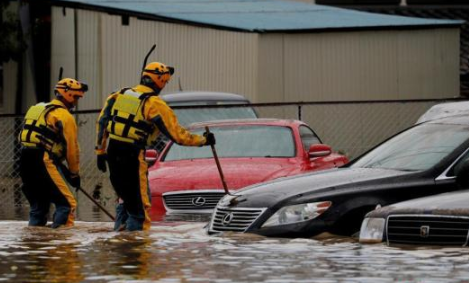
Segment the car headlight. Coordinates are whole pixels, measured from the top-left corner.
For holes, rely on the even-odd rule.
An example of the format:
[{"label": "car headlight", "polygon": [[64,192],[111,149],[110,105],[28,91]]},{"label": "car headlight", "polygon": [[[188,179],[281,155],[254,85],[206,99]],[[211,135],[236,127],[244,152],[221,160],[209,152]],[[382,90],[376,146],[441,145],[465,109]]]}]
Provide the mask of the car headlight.
[{"label": "car headlight", "polygon": [[362,224],[359,237],[359,242],[364,243],[378,243],[383,241],[383,237],[385,226],[385,219],[383,218],[365,218],[362,223]]},{"label": "car headlight", "polygon": [[287,206],[280,209],[265,222],[261,227],[268,227],[289,224],[310,220],[315,218],[320,215],[330,207],[332,203],[329,201],[323,201],[325,202],[320,202],[300,204]]}]

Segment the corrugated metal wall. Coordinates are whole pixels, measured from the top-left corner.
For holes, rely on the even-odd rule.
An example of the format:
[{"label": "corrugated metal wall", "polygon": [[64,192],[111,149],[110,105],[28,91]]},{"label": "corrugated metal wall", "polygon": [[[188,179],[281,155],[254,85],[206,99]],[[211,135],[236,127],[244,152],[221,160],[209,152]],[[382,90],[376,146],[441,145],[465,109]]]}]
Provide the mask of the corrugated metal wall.
[{"label": "corrugated metal wall", "polygon": [[325,101],[403,99],[445,98],[459,96],[459,29],[449,29],[408,30],[398,31],[368,31],[304,34],[266,34],[260,36],[259,51],[259,101]]},{"label": "corrugated metal wall", "polygon": [[[458,28],[391,31],[366,31],[305,34],[261,34],[234,32],[130,18],[129,25],[123,25],[121,16],[81,10],[77,10],[78,51],[78,77],[90,83],[90,92],[80,104],[80,109],[91,109],[100,107],[108,94],[117,88],[138,84],[140,71],[144,58],[152,44],[157,43],[157,51],[150,56],[149,61],[157,60],[175,66],[176,74],[163,92],[176,92],[179,87],[179,79],[184,90],[206,90],[242,93],[255,102],[290,101],[366,100],[439,98],[459,96],[459,32]],[[65,16],[61,8],[53,7],[52,12],[53,23],[52,34],[52,86],[56,81],[59,67],[64,66],[66,75],[75,73],[75,11],[67,8]]]},{"label": "corrugated metal wall", "polygon": [[103,49],[104,91],[110,91],[118,86],[133,85],[138,83],[143,60],[150,47],[156,43],[156,52],[150,56],[149,61],[160,61],[175,67],[176,72],[173,78],[164,91],[165,93],[178,91],[179,78],[184,90],[201,90],[224,91],[242,93],[252,98],[255,94],[257,79],[257,35],[234,32],[230,32],[184,25],[147,21],[130,18],[129,26],[121,26],[121,18],[116,16],[103,15]]},{"label": "corrugated metal wall", "polygon": [[[165,89],[164,93],[179,91],[179,80],[183,90],[205,90],[241,93],[254,100],[257,86],[257,34],[232,32],[183,25],[141,20],[132,17],[128,26],[122,25],[121,17],[96,12],[77,10],[77,25],[78,37],[77,44],[79,52],[77,55],[79,79],[89,82],[90,91],[80,103],[80,109],[95,109],[102,106],[103,101],[111,91],[122,87],[136,85],[139,81],[141,68],[145,56],[153,44],[157,45],[155,52],[150,56],[148,62],[155,61],[163,62],[176,68],[175,75]],[[73,10],[67,8],[65,17],[61,8],[53,7],[52,34],[52,59],[53,71],[51,85],[55,85],[60,66],[65,67],[65,76],[74,76],[75,63],[74,18]]]}]

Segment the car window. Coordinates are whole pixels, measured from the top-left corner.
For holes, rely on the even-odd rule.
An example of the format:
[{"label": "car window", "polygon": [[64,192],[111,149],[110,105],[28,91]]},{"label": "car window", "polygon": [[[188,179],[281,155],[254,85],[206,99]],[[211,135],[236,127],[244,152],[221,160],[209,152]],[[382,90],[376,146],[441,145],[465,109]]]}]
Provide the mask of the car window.
[{"label": "car window", "polygon": [[306,126],[303,125],[299,127],[299,129],[300,137],[305,151],[309,151],[310,146],[314,144],[320,144],[321,142],[317,135],[309,128]]},{"label": "car window", "polygon": [[180,109],[174,109],[174,111],[177,116],[179,123],[183,125],[186,125],[197,122],[210,121],[216,120],[237,119],[248,119],[257,118],[257,115],[253,108],[249,107],[235,107],[231,108],[202,108]]},{"label": "car window", "polygon": [[351,167],[379,168],[412,171],[417,171],[429,169],[435,165],[452,152],[469,138],[469,130],[467,126],[460,125],[438,124],[421,124],[398,135],[384,143],[368,153],[351,165]]},{"label": "car window", "polygon": [[[246,126],[234,126],[214,127],[210,128],[216,138],[216,149],[219,157],[290,157],[295,157],[295,148],[293,136],[291,129],[287,127],[273,126]],[[169,149],[164,159],[166,161],[205,158],[213,158],[213,154],[210,147],[186,147],[173,144]],[[194,130],[195,133],[202,134],[203,130]]]},{"label": "car window", "polygon": [[460,158],[456,164],[450,171],[448,174],[448,176],[455,176],[456,174],[456,172],[458,172],[460,167],[465,161],[469,160],[469,149],[468,151],[464,153],[464,155]]}]

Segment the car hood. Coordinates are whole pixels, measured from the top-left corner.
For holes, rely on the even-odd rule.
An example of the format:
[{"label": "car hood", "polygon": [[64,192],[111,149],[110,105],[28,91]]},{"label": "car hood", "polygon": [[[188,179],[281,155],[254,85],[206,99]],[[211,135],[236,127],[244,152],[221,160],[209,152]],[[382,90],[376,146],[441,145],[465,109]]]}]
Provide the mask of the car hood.
[{"label": "car hood", "polygon": [[405,214],[450,215],[462,215],[469,216],[469,190],[447,193],[421,198],[398,203],[378,209],[370,213],[367,217],[386,217],[393,214]]},{"label": "car hood", "polygon": [[[152,189],[153,194],[157,191],[161,193],[168,191],[205,189],[223,189],[220,175],[215,162],[213,159],[203,159],[190,161],[175,161],[162,163],[155,168],[150,169],[149,174],[149,180],[153,184]],[[229,189],[237,189],[261,182],[288,175],[298,169],[299,165],[290,159],[285,159],[271,158],[258,160],[252,159],[221,159],[220,162],[226,183]]]},{"label": "car hood", "polygon": [[[269,207],[279,202],[294,196],[300,197],[312,194],[319,196],[323,193],[340,190],[354,190],[362,188],[366,188],[367,184],[378,179],[396,178],[402,176],[409,175],[409,172],[383,169],[359,168],[336,168],[324,171],[285,178],[281,178],[273,181],[248,187],[236,193],[237,195],[241,195],[236,203],[243,203],[242,206],[255,207]],[[375,186],[377,182],[372,182]]]}]

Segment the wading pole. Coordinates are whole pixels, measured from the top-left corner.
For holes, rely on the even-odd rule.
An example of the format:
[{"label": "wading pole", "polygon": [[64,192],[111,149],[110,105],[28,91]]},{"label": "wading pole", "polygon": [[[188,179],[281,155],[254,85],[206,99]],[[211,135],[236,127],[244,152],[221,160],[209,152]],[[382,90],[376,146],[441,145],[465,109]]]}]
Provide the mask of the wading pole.
[{"label": "wading pole", "polygon": [[115,221],[115,217],[111,214],[98,202],[82,188],[80,187],[77,189],[80,191],[89,199],[99,208],[110,218],[114,221]]},{"label": "wading pole", "polygon": [[[108,216],[114,221],[115,221],[115,217],[111,214],[99,203],[90,195],[82,188],[80,187],[75,189],[77,189],[77,191],[80,191],[90,200]],[[62,162],[58,161],[55,164],[59,167],[66,180],[70,183],[71,175],[70,171],[69,170]]]},{"label": "wading pole", "polygon": [[[223,186],[225,193],[229,195],[232,195],[229,191],[227,187],[220,163],[219,161],[215,147],[216,146],[212,144],[211,147],[212,152],[218,169]],[[209,127],[205,125],[205,129],[207,133],[210,133]]]}]

